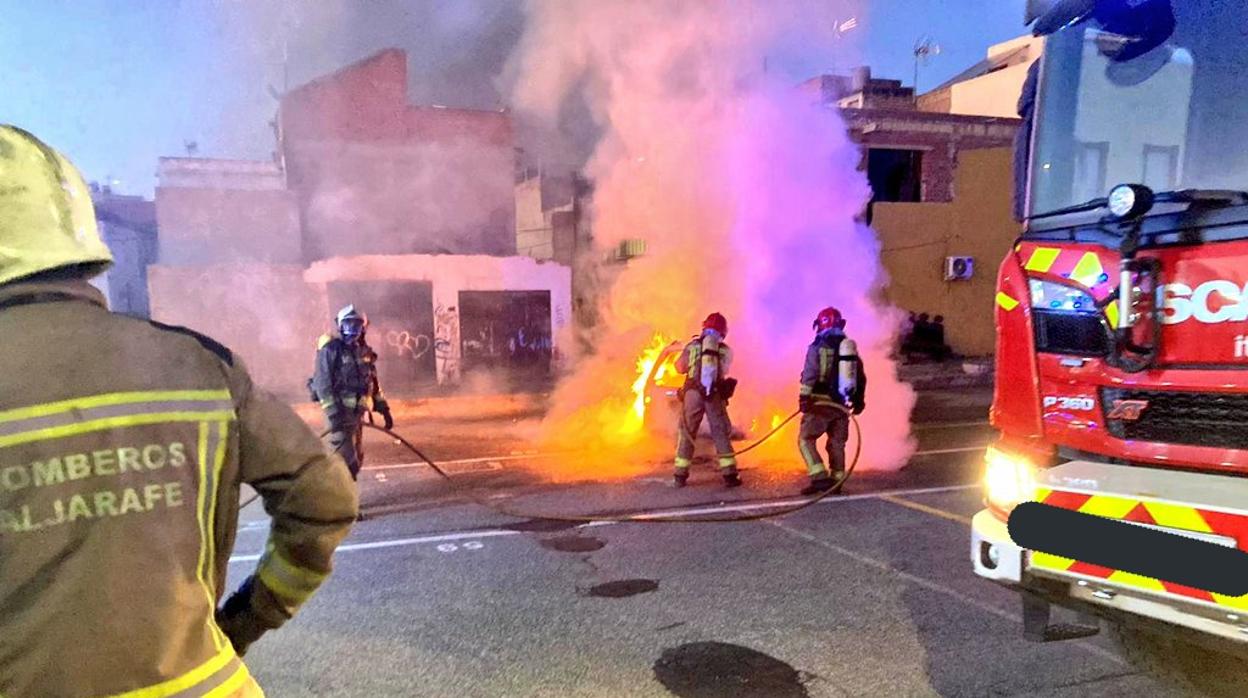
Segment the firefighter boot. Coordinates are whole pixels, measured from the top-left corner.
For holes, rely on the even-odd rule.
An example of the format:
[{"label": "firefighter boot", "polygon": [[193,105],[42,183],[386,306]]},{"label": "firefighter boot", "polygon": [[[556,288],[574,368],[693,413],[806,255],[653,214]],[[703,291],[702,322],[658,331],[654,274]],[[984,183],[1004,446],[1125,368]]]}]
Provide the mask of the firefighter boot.
[{"label": "firefighter boot", "polygon": [[818,494],[833,490],[834,493],[840,491],[839,478],[825,476],[811,479],[810,484],[801,490],[801,494],[806,496]]},{"label": "firefighter boot", "polygon": [[686,486],[688,478],[688,472],[682,472],[674,474],[673,483],[674,488],[682,488]]},{"label": "firefighter boot", "polygon": [[743,484],[738,474],[734,472],[732,473],[724,474],[723,478],[726,488],[734,488],[742,485]]}]

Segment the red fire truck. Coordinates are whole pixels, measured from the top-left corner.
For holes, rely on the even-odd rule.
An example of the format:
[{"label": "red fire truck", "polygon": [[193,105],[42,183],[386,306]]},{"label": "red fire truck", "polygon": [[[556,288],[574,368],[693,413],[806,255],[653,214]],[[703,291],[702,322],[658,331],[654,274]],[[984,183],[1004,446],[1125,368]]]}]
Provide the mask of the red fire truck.
[{"label": "red fire truck", "polygon": [[[1024,123],[1016,156],[1018,207],[1025,230],[1000,267],[996,299],[997,371],[991,421],[1001,434],[986,456],[985,509],[974,517],[971,556],[977,574],[1021,592],[1025,635],[1037,642],[1084,637],[1106,626],[1129,659],[1168,679],[1209,692],[1248,696],[1248,596],[1230,596],[1016,545],[1008,529],[1009,514],[1020,503],[1033,501],[1248,552],[1248,192],[1248,38],[1248,2],[1224,0],[1030,0],[1028,21],[1046,42],[1019,104]],[[1054,605],[1074,610],[1076,622],[1058,625],[1049,618]]]}]

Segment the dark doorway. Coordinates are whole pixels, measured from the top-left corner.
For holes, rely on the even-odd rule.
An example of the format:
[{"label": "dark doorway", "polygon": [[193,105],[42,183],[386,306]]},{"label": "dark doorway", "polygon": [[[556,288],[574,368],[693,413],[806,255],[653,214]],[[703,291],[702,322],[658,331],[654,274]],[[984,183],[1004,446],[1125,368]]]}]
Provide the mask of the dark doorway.
[{"label": "dark doorway", "polygon": [[435,359],[439,350],[435,345],[433,317],[432,284],[428,282],[378,281],[374,282],[332,282],[327,289],[332,315],[347,304],[353,304],[368,316],[369,322],[366,339],[379,356],[378,365],[379,377],[383,390],[390,396],[412,396],[436,381]]},{"label": "dark doorway", "polygon": [[873,148],[869,150],[867,167],[869,180],[873,193],[873,202],[920,202],[922,193],[921,183],[922,151],[913,150]]},{"label": "dark doorway", "polygon": [[548,376],[551,368],[552,344],[551,301],[549,291],[461,291],[459,295],[460,333],[463,372],[493,372],[501,369],[514,378],[540,378]]}]

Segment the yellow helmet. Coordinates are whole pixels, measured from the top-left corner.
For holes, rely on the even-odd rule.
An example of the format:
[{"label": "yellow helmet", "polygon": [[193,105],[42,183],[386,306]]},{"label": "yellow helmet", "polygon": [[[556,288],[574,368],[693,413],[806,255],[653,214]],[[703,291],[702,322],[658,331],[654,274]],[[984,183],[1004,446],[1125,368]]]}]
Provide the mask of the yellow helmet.
[{"label": "yellow helmet", "polygon": [[112,256],[99,234],[89,190],[81,174],[67,159],[26,131],[9,125],[0,124],[0,284],[68,265],[91,264],[95,273],[103,272],[112,262]]}]

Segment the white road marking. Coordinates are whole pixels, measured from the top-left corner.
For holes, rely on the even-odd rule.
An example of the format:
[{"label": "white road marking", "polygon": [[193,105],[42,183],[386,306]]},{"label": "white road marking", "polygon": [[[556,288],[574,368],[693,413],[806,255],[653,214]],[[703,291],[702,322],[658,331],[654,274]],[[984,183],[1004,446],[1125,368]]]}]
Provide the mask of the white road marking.
[{"label": "white road marking", "polygon": [[980,421],[956,422],[939,422],[913,425],[912,431],[922,431],[943,429],[973,427],[984,426],[990,426],[990,422],[985,419]]},{"label": "white road marking", "polygon": [[[556,453],[540,453],[515,454],[444,460],[436,461],[439,466],[447,466],[477,464],[486,464],[492,466],[492,469],[500,469],[502,462],[526,460],[541,460],[577,454],[568,452]],[[369,466],[362,467],[363,471],[379,471],[411,469],[428,467],[428,464],[422,461]],[[986,449],[988,445],[917,451],[914,455],[919,456],[969,452]],[[969,422],[965,423],[937,424],[916,427],[916,430],[948,428],[967,426],[987,425],[989,422]]]},{"label": "white road marking", "polygon": [[[508,461],[542,459],[556,457],[565,454],[548,453],[546,454],[531,454],[496,456],[443,460],[436,461],[439,466],[447,466],[473,464],[485,464],[498,465],[496,469],[501,468],[501,461]],[[362,467],[362,471],[379,471],[421,468],[428,467],[427,463],[421,461],[416,462],[369,466]]]},{"label": "white road marking", "polygon": [[[633,516],[638,519],[675,516],[679,515],[688,516],[719,513],[744,512],[793,506],[806,502],[806,498],[788,499],[746,504],[726,505],[692,509],[676,509],[639,513]],[[891,490],[872,493],[833,496],[822,499],[817,503],[822,505],[867,499],[877,499],[886,495],[898,496],[950,492],[975,488],[981,485],[959,485],[925,488]]]},{"label": "white road marking", "polygon": [[[440,543],[449,541],[472,540],[497,537],[522,535],[522,531],[496,529],[489,530],[395,539],[342,545],[337,549],[338,553],[409,546],[432,543]],[[230,558],[229,563],[255,562],[261,560],[261,554],[252,555],[235,555]]]},{"label": "white road marking", "polygon": [[979,446],[924,450],[917,451],[912,455],[917,456],[939,455],[942,454],[966,453],[986,450],[989,444]]},{"label": "white road marking", "polygon": [[[524,532],[506,529],[489,529],[487,530],[385,540],[364,543],[344,544],[337,549],[339,553],[369,550],[495,537],[520,535]],[[675,516],[693,516],[705,514],[753,511],[763,509],[783,508],[799,504],[805,499],[790,499],[747,504],[723,505],[712,507],[677,509],[639,513],[633,515],[639,519]],[[887,490],[882,492],[830,497],[821,500],[818,504],[832,504],[891,496],[916,495],[959,491],[980,487],[976,484],[925,488]],[[235,555],[230,558],[229,563],[253,562],[260,560],[260,554],[250,555]],[[588,528],[626,523],[614,521],[595,521],[576,526],[576,528]]]},{"label": "white road marking", "polygon": [[[940,594],[1010,622],[1021,625],[1023,619],[1016,614],[1008,612],[945,585],[896,568],[885,562],[827,541],[777,520],[770,520],[768,523],[796,537],[878,570],[889,574],[915,585]],[[1112,652],[1084,641],[1074,643],[1082,648],[1105,659],[1120,665],[1128,664],[1125,660]]]}]

